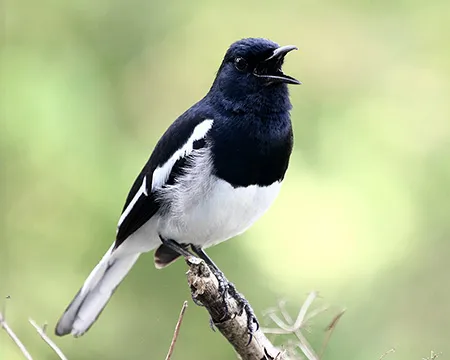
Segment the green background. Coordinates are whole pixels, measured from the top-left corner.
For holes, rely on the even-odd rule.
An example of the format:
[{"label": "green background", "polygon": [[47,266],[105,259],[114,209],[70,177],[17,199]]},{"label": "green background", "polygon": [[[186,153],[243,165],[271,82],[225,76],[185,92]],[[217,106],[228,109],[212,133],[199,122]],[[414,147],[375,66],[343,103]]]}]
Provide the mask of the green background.
[{"label": "green background", "polygon": [[[248,233],[208,251],[226,274],[248,298],[258,314],[285,298],[294,314],[310,290],[318,290],[322,297],[317,305],[330,304],[332,309],[313,323],[308,337],[318,350],[324,335],[324,326],[340,308],[348,309],[332,336],[326,355],[326,359],[377,359],[393,346],[397,351],[386,359],[421,359],[434,350],[446,358],[450,352],[450,30],[450,1],[446,0],[314,1],[224,1],[78,0],[8,0],[1,5],[2,33],[0,95],[0,296],[12,296],[6,303],[6,318],[36,359],[56,359],[27,322],[29,316],[53,329],[59,315],[114,239],[116,224],[129,188],[164,130],[179,115],[207,92],[227,47],[238,38],[256,36],[300,47],[286,58],[285,72],[301,80],[303,85],[291,88],[296,145],[282,192],[272,208]],[[69,359],[164,359],[182,302],[190,297],[184,274],[187,266],[181,261],[160,272],[155,269],[150,254],[141,257],[93,328],[83,338],[55,338]],[[219,334],[210,331],[206,312],[190,301],[173,359],[234,359],[232,349]],[[23,358],[5,333],[0,331],[0,359],[14,360]]]}]

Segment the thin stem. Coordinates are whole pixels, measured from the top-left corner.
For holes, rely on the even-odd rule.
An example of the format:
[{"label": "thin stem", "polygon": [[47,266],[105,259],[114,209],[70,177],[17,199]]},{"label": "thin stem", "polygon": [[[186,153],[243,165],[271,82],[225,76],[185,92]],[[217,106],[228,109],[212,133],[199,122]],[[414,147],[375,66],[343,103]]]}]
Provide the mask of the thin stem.
[{"label": "thin stem", "polygon": [[174,333],[169,349],[168,353],[165,360],[170,360],[178,337],[181,325],[186,309],[188,305],[187,301],[184,301],[177,323],[175,328]]},{"label": "thin stem", "polygon": [[379,360],[381,360],[385,358],[388,354],[393,353],[396,351],[395,348],[392,348],[390,349],[380,356]]},{"label": "thin stem", "polygon": [[278,304],[279,309],[284,318],[286,322],[287,323],[291,324],[293,323],[293,319],[292,318],[288,312],[285,306],[286,302],[284,300],[280,300]]},{"label": "thin stem", "polygon": [[34,327],[40,336],[50,347],[58,356],[61,360],[68,360],[67,358],[54,342],[51,340],[45,332],[46,325],[42,328],[38,326],[36,322],[33,319],[29,318],[29,320],[30,324]]},{"label": "thin stem", "polygon": [[334,317],[330,323],[326,328],[327,334],[324,340],[321,351],[320,352],[320,357],[321,359],[328,345],[328,343],[335,328],[336,328],[337,324],[345,312],[346,310],[344,309]]},{"label": "thin stem", "polygon": [[316,354],[307,340],[299,330],[294,333],[299,341],[298,346],[305,356],[310,360],[319,360],[319,358]]},{"label": "thin stem", "polygon": [[318,293],[314,291],[310,293],[309,294],[307,298],[303,304],[300,310],[297,318],[292,328],[295,331],[299,329],[303,325],[304,319],[309,308],[316,298]]},{"label": "thin stem", "polygon": [[32,356],[30,354],[26,348],[20,340],[12,330],[6,322],[6,321],[4,317],[1,312],[0,315],[0,324],[1,328],[3,328],[10,337],[21,351],[26,359],[29,360],[33,360]]}]

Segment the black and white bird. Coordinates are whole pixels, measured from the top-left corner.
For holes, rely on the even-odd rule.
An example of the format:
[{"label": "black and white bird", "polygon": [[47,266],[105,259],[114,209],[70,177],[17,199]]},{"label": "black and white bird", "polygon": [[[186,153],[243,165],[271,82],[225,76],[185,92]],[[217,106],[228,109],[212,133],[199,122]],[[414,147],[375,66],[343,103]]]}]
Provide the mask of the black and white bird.
[{"label": "black and white bird", "polygon": [[[293,135],[290,117],[291,106],[287,84],[301,84],[298,80],[282,73],[282,66],[285,55],[296,48],[295,46],[280,46],[270,40],[258,38],[246,38],[233,43],[228,50],[207,95],[178,118],[163,135],[131,188],[118,223],[116,240],[89,276],[58,322],[54,333],[60,336],[70,334],[81,337],[96,320],[115,290],[142,253],[155,250],[154,263],[157,268],[163,268],[182,255],[187,257],[189,248],[208,263],[228,291],[245,303],[203,250],[242,233],[266,212],[277,196],[287,169],[293,145]],[[251,308],[243,303],[249,318],[254,318]]]}]

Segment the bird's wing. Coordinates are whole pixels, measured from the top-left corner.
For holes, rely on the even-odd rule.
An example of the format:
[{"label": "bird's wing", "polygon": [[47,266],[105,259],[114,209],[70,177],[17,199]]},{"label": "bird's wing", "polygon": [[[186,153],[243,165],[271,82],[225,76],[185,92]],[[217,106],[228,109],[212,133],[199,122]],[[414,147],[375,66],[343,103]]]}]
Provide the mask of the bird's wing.
[{"label": "bird's wing", "polygon": [[214,121],[201,116],[196,116],[190,115],[188,111],[175,121],[167,130],[157,144],[150,158],[135,181],[128,195],[121,215],[118,224],[116,237],[115,248],[122,244],[127,238],[142,226],[158,211],[160,204],[154,192],[168,184],[173,184],[176,178],[181,172],[187,156],[195,150],[205,146],[205,138]]}]

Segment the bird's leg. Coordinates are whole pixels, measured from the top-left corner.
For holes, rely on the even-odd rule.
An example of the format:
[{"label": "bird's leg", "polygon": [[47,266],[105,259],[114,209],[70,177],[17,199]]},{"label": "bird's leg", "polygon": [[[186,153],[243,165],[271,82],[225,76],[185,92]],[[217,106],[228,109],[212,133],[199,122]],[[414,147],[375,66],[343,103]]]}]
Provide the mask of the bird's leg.
[{"label": "bird's leg", "polygon": [[223,273],[217,266],[213,261],[204,251],[204,250],[197,246],[191,244],[192,251],[202,259],[204,260],[214,274],[218,280],[219,284],[219,291],[224,299],[227,293],[236,300],[241,307],[241,315],[244,310],[247,316],[247,325],[250,336],[249,344],[251,340],[253,332],[253,324],[257,325],[255,331],[259,329],[259,324],[255,314],[252,308],[249,303],[242,294],[237,291],[235,285],[227,280]]},{"label": "bird's leg", "polygon": [[[255,331],[259,330],[259,323],[253,309],[248,301],[242,294],[237,291],[235,286],[233,283],[229,283],[228,293],[242,306],[242,311],[245,311],[247,316],[247,325],[250,335]],[[255,325],[255,329],[253,329],[253,324]],[[249,344],[251,340],[250,337]]]},{"label": "bird's leg", "polygon": [[[172,250],[181,256],[185,258],[187,258],[193,256],[187,249],[174,240],[168,240],[164,239],[160,234],[159,236],[161,241],[163,245]],[[195,304],[199,306],[203,306],[204,305],[193,297],[192,298]]]},{"label": "bird's leg", "polygon": [[186,258],[192,256],[194,256],[177,242],[173,240],[168,240],[164,239],[160,234],[159,236],[161,241],[163,245],[164,245],[177,253],[181,256],[185,257]]}]

